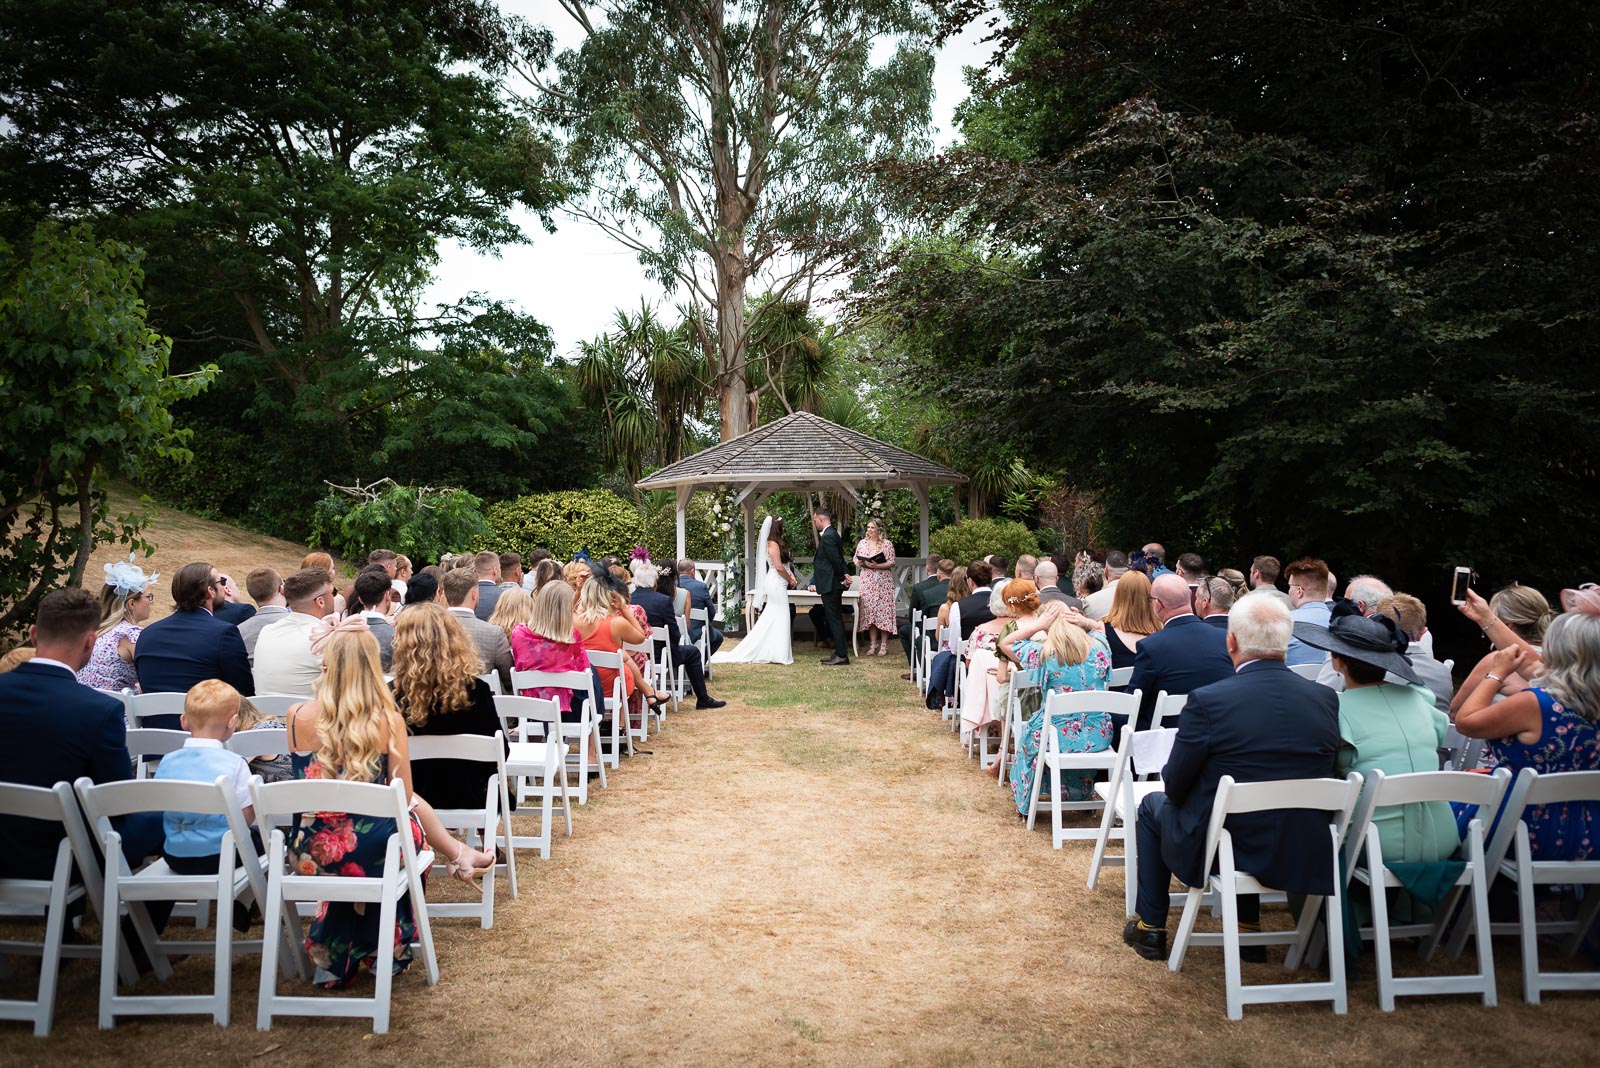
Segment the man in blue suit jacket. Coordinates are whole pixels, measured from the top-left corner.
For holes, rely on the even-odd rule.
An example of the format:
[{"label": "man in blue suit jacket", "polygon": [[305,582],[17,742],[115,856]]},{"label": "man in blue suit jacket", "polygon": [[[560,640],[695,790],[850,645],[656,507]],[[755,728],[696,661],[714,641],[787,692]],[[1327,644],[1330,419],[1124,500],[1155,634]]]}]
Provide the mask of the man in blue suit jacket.
[{"label": "man in blue suit jacket", "polygon": [[[254,696],[252,672],[242,636],[236,626],[213,617],[213,605],[222,603],[218,572],[209,563],[197,562],[182,566],[173,578],[171,591],[176,609],[173,614],[144,628],[135,647],[134,662],[142,692],[187,692],[194,684],[209,679],[222,679],[246,696]],[[178,716],[146,718],[144,726],[178,728]]]},{"label": "man in blue suit jacket", "polygon": [[1152,585],[1152,597],[1164,628],[1139,640],[1129,690],[1142,690],[1138,729],[1148,729],[1152,719],[1156,697],[1163,690],[1170,694],[1185,694],[1230,676],[1233,672],[1224,632],[1206,624],[1191,611],[1188,585],[1180,576],[1170,573],[1157,578]]},{"label": "man in blue suit jacket", "polygon": [[[679,559],[676,564],[677,576],[677,585],[689,594],[690,609],[706,610],[710,620],[711,609],[710,592],[708,586],[695,576],[694,561],[687,559]],[[723,632],[712,624],[689,620],[690,640],[698,641],[705,626],[711,626],[709,649],[714,656],[724,641]]]},{"label": "man in blue suit jacket", "polygon": [[[1146,959],[1165,959],[1167,951],[1166,923],[1172,874],[1189,887],[1203,886],[1206,836],[1216,791],[1223,774],[1244,782],[1332,776],[1339,744],[1337,693],[1288,671],[1284,661],[1293,627],[1289,610],[1275,598],[1263,595],[1245,597],[1232,609],[1226,647],[1237,672],[1220,682],[1191,691],[1172,753],[1163,771],[1164,793],[1153,793],[1140,804],[1136,830],[1139,848],[1137,918],[1128,922],[1123,939]],[[1227,820],[1237,868],[1255,875],[1264,885],[1291,893],[1326,894],[1332,891],[1333,875],[1326,816],[1309,810],[1288,810],[1236,815]],[[1241,926],[1257,924],[1259,901],[1249,896],[1240,898]],[[1264,947],[1246,947],[1247,959],[1264,959]]]},{"label": "man in blue suit jacket", "polygon": [[[43,598],[30,637],[36,649],[36,657],[0,677],[0,781],[45,788],[87,776],[98,784],[132,778],[122,701],[76,682],[75,673],[86,664],[94,647],[100,616],[98,599],[86,589],[62,589]],[[60,825],[20,819],[0,821],[0,877],[49,878],[64,830]],[[125,852],[135,861],[160,848],[162,828],[160,814],[141,814],[121,823]]]},{"label": "man in blue suit jacket", "polygon": [[656,575],[654,567],[645,567],[636,572],[636,580],[640,585],[631,594],[631,603],[642,607],[653,629],[665,629],[673,649],[673,663],[684,668],[686,677],[697,698],[696,709],[712,709],[724,707],[726,702],[713,699],[706,688],[700,650],[693,646],[684,644],[677,624],[672,599],[652,588]]}]

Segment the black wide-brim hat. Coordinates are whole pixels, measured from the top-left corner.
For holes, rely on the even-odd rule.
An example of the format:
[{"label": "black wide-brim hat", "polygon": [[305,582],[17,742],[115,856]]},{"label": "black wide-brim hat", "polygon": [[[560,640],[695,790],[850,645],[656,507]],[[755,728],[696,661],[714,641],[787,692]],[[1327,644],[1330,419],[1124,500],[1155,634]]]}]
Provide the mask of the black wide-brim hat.
[{"label": "black wide-brim hat", "polygon": [[1392,621],[1381,615],[1368,618],[1358,614],[1334,615],[1328,627],[1306,622],[1296,622],[1293,629],[1294,637],[1307,645],[1325,650],[1346,659],[1381,668],[1415,684],[1421,681],[1415,673],[1408,655],[1403,652],[1408,643],[1405,636]]}]

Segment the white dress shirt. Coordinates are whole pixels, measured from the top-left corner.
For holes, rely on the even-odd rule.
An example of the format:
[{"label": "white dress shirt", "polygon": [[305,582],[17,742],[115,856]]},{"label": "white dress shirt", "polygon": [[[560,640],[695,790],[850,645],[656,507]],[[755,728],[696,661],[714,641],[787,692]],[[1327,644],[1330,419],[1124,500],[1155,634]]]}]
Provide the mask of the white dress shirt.
[{"label": "white dress shirt", "polygon": [[257,640],[253,671],[255,689],[258,694],[283,694],[310,696],[323,668],[322,658],[310,651],[311,632],[322,620],[301,612],[291,612],[281,619],[262,629]]}]

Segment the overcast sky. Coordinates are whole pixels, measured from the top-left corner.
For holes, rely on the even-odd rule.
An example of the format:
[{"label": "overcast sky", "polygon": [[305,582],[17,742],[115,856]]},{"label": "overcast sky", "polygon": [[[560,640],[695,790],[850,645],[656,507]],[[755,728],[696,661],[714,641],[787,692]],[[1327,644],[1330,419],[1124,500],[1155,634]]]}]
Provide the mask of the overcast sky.
[{"label": "overcast sky", "polygon": [[[448,241],[442,245],[433,283],[424,295],[424,304],[452,301],[474,291],[512,303],[552,328],[558,354],[569,355],[579,343],[608,329],[617,307],[637,308],[641,298],[671,307],[661,286],[645,279],[633,253],[587,223],[557,215],[558,233],[547,235],[533,215],[518,211],[516,218],[533,240],[528,244],[507,246],[498,257],[481,255]],[[940,50],[934,72],[934,143],[941,148],[954,140],[952,113],[966,94],[961,68],[984,64],[991,49],[980,43],[987,31],[981,20]],[[572,21],[553,0],[501,0],[501,9],[552,28],[559,49],[578,44]]]}]

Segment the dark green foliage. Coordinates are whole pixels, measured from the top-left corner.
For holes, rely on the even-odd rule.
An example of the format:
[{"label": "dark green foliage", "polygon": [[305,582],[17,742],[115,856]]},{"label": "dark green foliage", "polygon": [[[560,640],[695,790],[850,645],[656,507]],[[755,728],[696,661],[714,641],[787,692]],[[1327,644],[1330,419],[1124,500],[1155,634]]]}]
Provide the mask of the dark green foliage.
[{"label": "dark green foliage", "polygon": [[[674,560],[676,555],[676,508],[674,495],[668,491],[658,491],[648,495],[644,500],[645,516],[641,543],[650,551],[653,560],[663,563]],[[712,496],[708,493],[694,493],[690,499],[686,516],[687,557],[697,560],[722,560],[721,542],[714,530],[709,511]]]},{"label": "dark green foliage", "polygon": [[29,622],[40,599],[57,585],[81,585],[94,543],[111,539],[145,548],[137,536],[145,516],[110,517],[106,512],[106,485],[113,480],[139,478],[148,463],[187,461],[186,434],[174,428],[168,409],[176,400],[195,395],[213,379],[216,368],[204,368],[183,379],[167,375],[171,340],[149,329],[140,290],[143,279],[138,252],[114,241],[97,242],[88,226],[67,230],[45,223],[32,236],[30,254],[21,257],[0,241],[0,395],[7,411],[0,421],[0,608],[0,634]]},{"label": "dark green foliage", "polygon": [[436,561],[446,552],[474,551],[483,546],[490,536],[480,499],[460,489],[434,489],[401,485],[370,488],[358,495],[336,490],[317,503],[312,520],[311,545],[353,560],[380,546],[403,554],[417,561]]},{"label": "dark green foliage", "polygon": [[952,559],[962,566],[987,555],[998,554],[1006,556],[1013,560],[1024,554],[1038,554],[1039,547],[1034,535],[1024,524],[1011,520],[981,518],[966,520],[960,523],[937,530],[930,536],[930,551],[933,556]]},{"label": "dark green foliage", "polygon": [[964,108],[969,150],[926,163],[885,167],[884,177],[928,234],[876,264],[875,302],[905,339],[902,384],[952,417],[960,437],[1056,471],[1094,494],[1111,544],[1128,548],[1153,537],[1223,562],[1315,551],[1346,575],[1370,569],[1427,592],[1453,560],[1526,581],[1572,581],[1571,561],[1593,559],[1600,512],[1600,365],[1596,365],[1600,138],[1595,67],[1600,30],[1590,5],[1493,2],[1447,8],[1399,0],[1342,6],[1301,0],[1231,3],[1013,2],[1007,8],[1006,64]]},{"label": "dark green foliage", "polygon": [[487,547],[499,551],[519,551],[525,558],[537,547],[547,548],[558,560],[569,560],[578,550],[587,550],[592,559],[612,553],[625,559],[644,534],[645,525],[634,505],[606,490],[582,490],[528,495],[490,505],[486,515],[491,534]]}]

